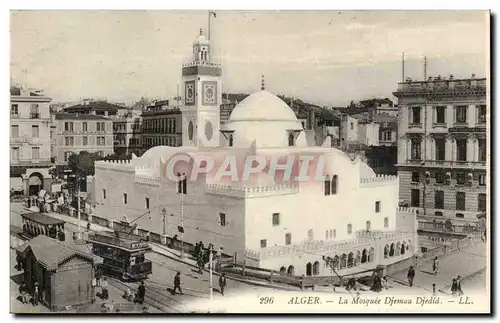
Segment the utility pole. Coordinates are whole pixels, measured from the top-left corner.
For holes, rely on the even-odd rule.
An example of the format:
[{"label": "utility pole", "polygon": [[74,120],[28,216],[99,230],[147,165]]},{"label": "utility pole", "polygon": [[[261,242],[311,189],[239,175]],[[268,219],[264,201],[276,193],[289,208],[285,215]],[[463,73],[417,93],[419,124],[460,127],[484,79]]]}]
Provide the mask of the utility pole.
[{"label": "utility pole", "polygon": [[402,56],[402,81],[404,84],[405,80],[405,55],[403,51]]},{"label": "utility pole", "polygon": [[[427,103],[428,99],[427,86],[425,86],[424,93],[424,146],[423,159],[421,163],[423,167],[424,173],[423,179],[424,177],[423,186],[423,212],[425,216],[426,214],[426,205],[427,185],[426,170],[425,166],[426,162],[427,146]],[[424,60],[424,82],[427,82],[427,58],[425,55]]]},{"label": "utility pole", "polygon": [[186,177],[184,173],[180,178],[180,204],[181,224],[181,229],[182,227],[181,234],[181,252],[180,257],[183,258],[184,256],[184,245],[183,247],[184,241],[183,237],[184,233],[183,219],[184,213],[184,194],[186,193],[184,183]]},{"label": "utility pole", "polygon": [[212,274],[213,268],[212,270],[213,264],[213,247],[211,243],[209,251],[209,299],[212,300],[213,300],[213,281]]},{"label": "utility pole", "polygon": [[81,226],[80,219],[81,221],[80,203],[80,176],[78,176],[77,178],[76,176],[77,184],[77,211],[78,219],[77,223],[78,229],[78,239],[81,239]]}]

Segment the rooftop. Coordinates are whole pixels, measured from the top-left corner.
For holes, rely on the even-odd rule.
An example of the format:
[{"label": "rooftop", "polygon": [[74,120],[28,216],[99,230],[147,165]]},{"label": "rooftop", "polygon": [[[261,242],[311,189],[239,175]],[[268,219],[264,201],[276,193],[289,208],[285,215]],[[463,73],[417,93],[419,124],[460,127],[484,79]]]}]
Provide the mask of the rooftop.
[{"label": "rooftop", "polygon": [[98,262],[102,259],[93,255],[87,245],[77,245],[72,241],[70,240],[62,242],[43,235],[39,235],[17,248],[16,250],[21,253],[27,252],[25,250],[31,249],[37,261],[48,270],[55,270],[63,262],[76,255],[77,255],[93,262]]},{"label": "rooftop", "polygon": [[59,113],[55,114],[55,119],[58,120],[110,120],[108,117],[94,115],[88,114],[68,113]]},{"label": "rooftop", "polygon": [[62,224],[65,222],[64,221],[47,216],[43,214],[34,212],[35,213],[30,213],[22,214],[21,216],[26,219],[45,225],[51,225]]},{"label": "rooftop", "polygon": [[79,104],[62,109],[67,112],[71,112],[81,110],[79,111],[85,110],[85,111],[89,110],[90,111],[94,110],[99,111],[106,111],[110,112],[114,114],[118,112],[119,109],[124,109],[124,107],[122,106],[106,102],[107,101],[86,101],[81,104]]}]

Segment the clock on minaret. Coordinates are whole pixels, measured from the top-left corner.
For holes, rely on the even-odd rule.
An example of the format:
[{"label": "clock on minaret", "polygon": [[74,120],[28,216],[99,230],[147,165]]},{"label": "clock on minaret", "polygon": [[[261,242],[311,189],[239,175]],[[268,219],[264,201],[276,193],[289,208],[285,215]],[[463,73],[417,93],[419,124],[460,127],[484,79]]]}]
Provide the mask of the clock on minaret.
[{"label": "clock on minaret", "polygon": [[217,105],[217,82],[211,81],[205,81],[202,86],[203,92],[203,104],[206,105]]}]

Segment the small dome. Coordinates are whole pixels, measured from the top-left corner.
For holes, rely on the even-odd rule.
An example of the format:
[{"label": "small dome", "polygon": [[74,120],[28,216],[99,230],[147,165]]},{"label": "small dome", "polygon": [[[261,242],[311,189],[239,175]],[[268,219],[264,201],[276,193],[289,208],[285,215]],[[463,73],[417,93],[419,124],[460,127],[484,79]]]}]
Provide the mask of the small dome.
[{"label": "small dome", "polygon": [[282,100],[268,91],[262,90],[264,91],[257,92],[247,97],[235,107],[230,116],[229,121],[297,121],[295,114],[291,108]]},{"label": "small dome", "polygon": [[360,168],[360,172],[361,178],[369,178],[376,177],[376,174],[372,168],[367,164],[363,162],[361,162]]}]

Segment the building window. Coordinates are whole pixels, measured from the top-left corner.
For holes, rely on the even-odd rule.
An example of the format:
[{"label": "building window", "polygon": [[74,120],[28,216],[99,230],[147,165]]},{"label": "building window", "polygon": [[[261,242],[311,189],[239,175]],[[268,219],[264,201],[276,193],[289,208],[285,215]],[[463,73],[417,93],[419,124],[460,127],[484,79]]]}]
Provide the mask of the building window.
[{"label": "building window", "polygon": [[280,214],[278,213],[273,213],[272,218],[272,222],[273,226],[279,226],[280,224]]},{"label": "building window", "polygon": [[392,131],[384,131],[383,134],[383,140],[386,141],[391,141],[392,139]]},{"label": "building window", "polygon": [[11,107],[11,115],[17,116],[19,111],[18,110],[18,104],[12,104]]},{"label": "building window", "polygon": [[232,147],[233,145],[233,134],[230,134],[229,137],[229,147]]},{"label": "building window", "polygon": [[466,177],[466,176],[465,172],[458,172],[456,173],[457,179],[457,185],[465,185]]},{"label": "building window", "polygon": [[88,144],[88,137],[84,136],[83,138],[82,136],[82,140],[83,146],[87,146]]},{"label": "building window", "polygon": [[285,244],[287,245],[291,245],[292,241],[292,237],[291,233],[286,233],[285,236]]},{"label": "building window", "polygon": [[267,246],[267,241],[266,239],[262,239],[261,241],[260,239],[260,244],[261,248],[266,248]]},{"label": "building window", "polygon": [[354,127],[354,123],[352,121],[350,124],[350,128],[352,131]]},{"label": "building window", "polygon": [[104,146],[105,144],[105,137],[97,137],[97,146]]},{"label": "building window", "polygon": [[457,151],[457,161],[467,161],[467,140],[465,139],[458,139],[457,141],[456,139]]},{"label": "building window", "polygon": [[347,227],[347,231],[348,235],[352,234],[352,224],[348,224]]},{"label": "building window", "polygon": [[412,117],[411,122],[413,124],[420,124],[421,122],[421,107],[412,107],[411,116]]},{"label": "building window", "polygon": [[367,231],[371,230],[371,222],[370,221],[366,221],[365,226],[366,224],[366,229]]},{"label": "building window", "polygon": [[487,150],[486,143],[486,139],[478,139],[479,161],[481,161],[485,162],[486,160],[486,154]]},{"label": "building window", "polygon": [[381,202],[380,201],[376,201],[375,204],[375,211],[376,213],[380,213],[381,206]]},{"label": "building window", "polygon": [[32,137],[34,138],[38,138],[39,136],[39,126],[37,125],[32,125]]},{"label": "building window", "polygon": [[39,107],[39,105],[37,104],[31,104],[30,109],[30,118],[32,119],[36,119],[40,118]]},{"label": "building window", "polygon": [[32,147],[32,159],[39,159],[40,157],[40,148],[38,147]]},{"label": "building window", "polygon": [[88,126],[87,122],[83,122],[82,125],[82,130],[83,132],[87,132],[88,130]]},{"label": "building window", "polygon": [[483,124],[487,123],[486,122],[486,105],[481,105],[479,106],[478,117],[478,123]]},{"label": "building window", "polygon": [[456,213],[456,217],[459,218],[464,218],[464,214],[462,213]]},{"label": "building window", "polygon": [[127,204],[128,203],[127,198],[127,193],[123,193],[123,200],[124,204]]},{"label": "building window", "polygon": [[65,146],[73,146],[74,144],[74,137],[65,137]]},{"label": "building window", "polygon": [[435,193],[435,209],[444,209],[444,191],[436,190]]},{"label": "building window", "polygon": [[336,195],[337,194],[338,184],[338,176],[336,175],[335,174],[332,178],[331,189],[331,193],[332,195]]},{"label": "building window", "polygon": [[412,182],[417,183],[421,182],[420,181],[420,175],[419,177],[420,173],[418,171],[414,171],[413,173],[412,171],[412,178],[411,176]]},{"label": "building window", "polygon": [[325,196],[329,196],[331,192],[331,183],[330,179],[328,175],[325,176],[324,187],[324,194]]},{"label": "building window", "polygon": [[467,106],[457,106],[456,109],[456,123],[467,123]]},{"label": "building window", "polygon": [[65,152],[64,155],[64,161],[66,162],[68,161],[70,156],[71,156],[72,152]]},{"label": "building window", "polygon": [[145,205],[146,209],[148,209],[149,211],[150,206],[150,202],[149,198],[145,198]]},{"label": "building window", "polygon": [[294,140],[295,142],[294,134],[295,133],[291,132],[290,133],[288,136],[288,146],[294,146],[295,144]]},{"label": "building window", "polygon": [[411,192],[411,206],[414,207],[420,207],[420,193],[419,189],[412,189]]},{"label": "building window", "polygon": [[389,219],[390,218],[386,217],[384,219],[384,228],[388,228],[389,226]]},{"label": "building window", "polygon": [[225,213],[219,213],[219,225],[222,226],[226,226],[226,217]]},{"label": "building window", "polygon": [[67,131],[72,132],[73,130],[73,122],[65,122],[64,125],[64,130]]},{"label": "building window", "polygon": [[11,135],[14,139],[15,138],[19,137],[19,126],[17,125],[12,125],[11,128]]},{"label": "building window", "polygon": [[421,139],[419,138],[415,138],[411,139],[411,159],[416,160],[420,160],[421,158]]},{"label": "building window", "polygon": [[481,212],[486,212],[487,204],[486,206],[487,201],[486,194],[484,193],[479,193],[478,196],[478,211]]},{"label": "building window", "polygon": [[465,210],[465,204],[466,200],[465,199],[466,195],[465,192],[457,192],[456,195],[456,210],[466,211]]},{"label": "building window", "polygon": [[19,148],[17,147],[13,147],[11,150],[11,160],[17,160],[15,161],[19,160]]},{"label": "building window", "polygon": [[97,132],[101,131],[101,122],[97,122],[96,125],[96,131],[99,131]]},{"label": "building window", "polygon": [[442,124],[446,122],[445,118],[446,112],[446,107],[444,106],[439,106],[437,107],[436,108],[436,123]]},{"label": "building window", "polygon": [[435,139],[435,146],[436,160],[440,161],[444,161],[445,159],[445,139]]},{"label": "building window", "polygon": [[104,188],[102,191],[103,195],[103,198],[105,201],[106,197],[106,191]]},{"label": "building window", "polygon": [[479,179],[478,177],[479,185],[480,186],[486,186],[486,174],[479,174]]}]

